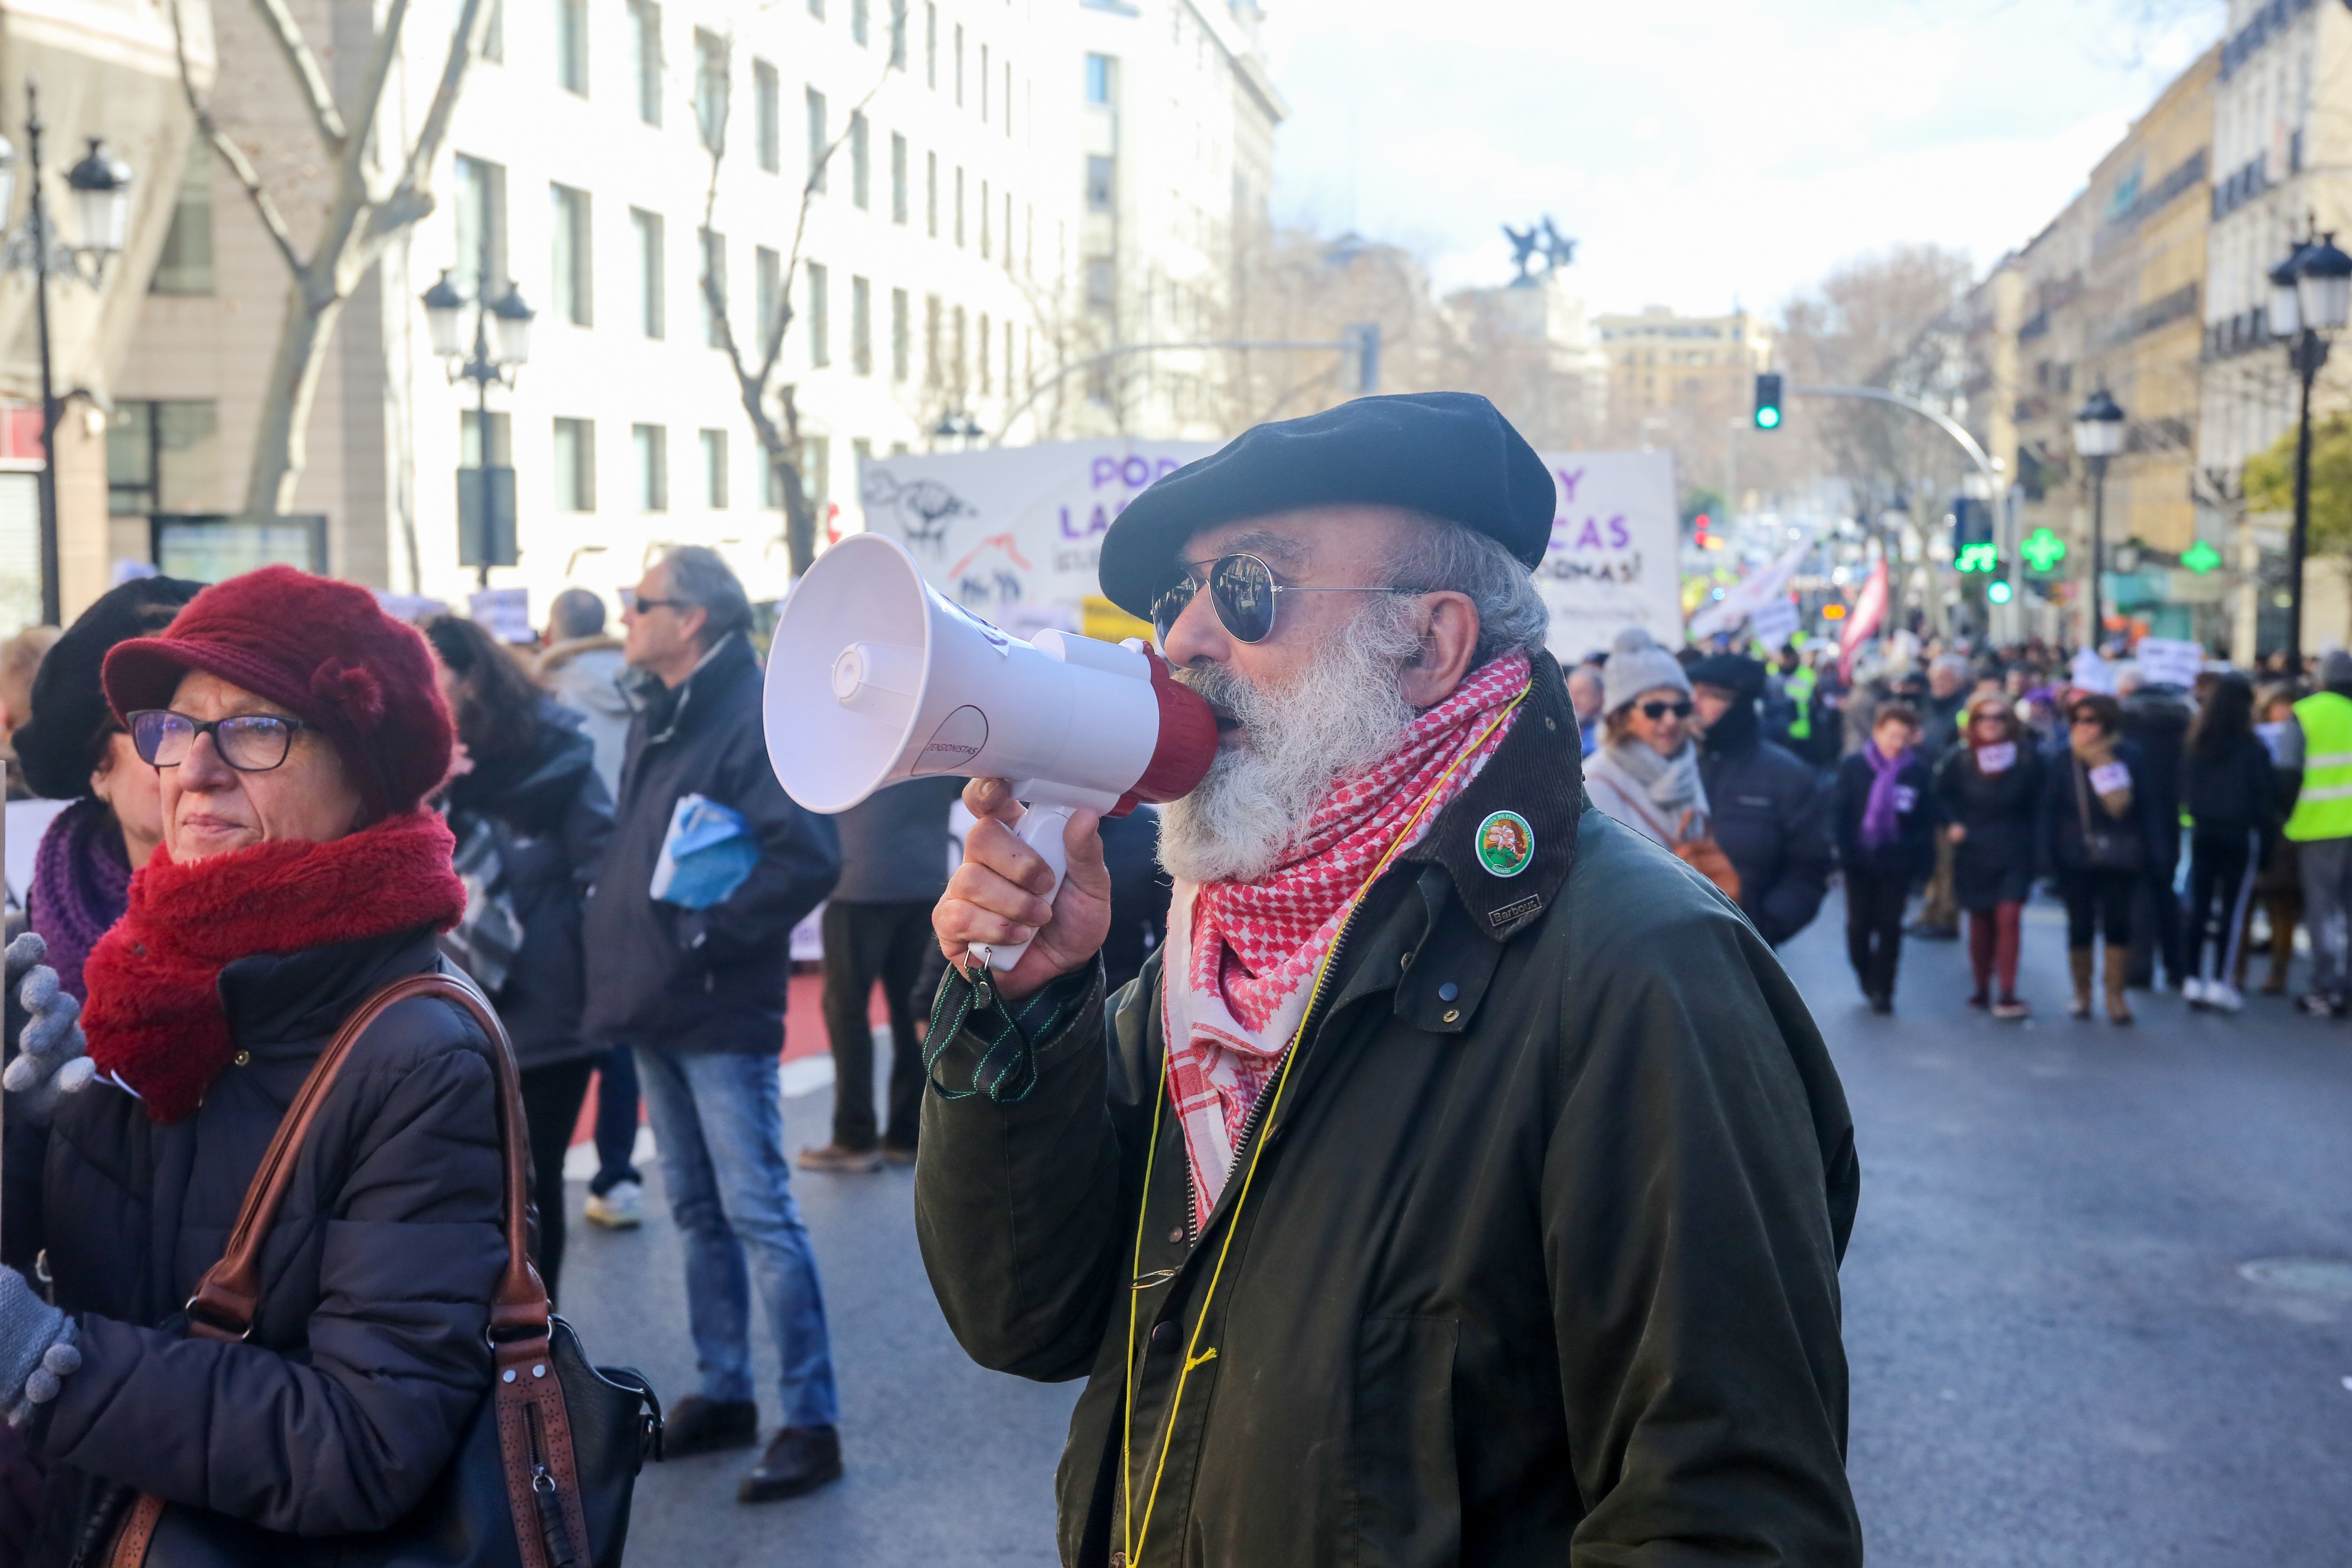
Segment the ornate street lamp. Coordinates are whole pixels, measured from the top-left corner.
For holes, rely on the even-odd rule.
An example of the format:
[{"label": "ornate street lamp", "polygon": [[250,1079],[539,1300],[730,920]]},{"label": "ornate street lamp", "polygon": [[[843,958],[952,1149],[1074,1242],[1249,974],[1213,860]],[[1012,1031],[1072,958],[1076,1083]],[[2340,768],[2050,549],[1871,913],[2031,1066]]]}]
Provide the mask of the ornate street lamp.
[{"label": "ornate street lamp", "polygon": [[2290,364],[2301,384],[2294,515],[2289,562],[2289,617],[2284,648],[2291,678],[2299,679],[2303,666],[2304,581],[2309,533],[2312,388],[2329,355],[2328,335],[2342,329],[2352,313],[2352,258],[2333,244],[2333,234],[2315,235],[2272,270],[2268,323],[2273,335],[2288,342]]},{"label": "ornate street lamp", "polygon": [[[512,468],[495,463],[487,389],[494,384],[511,389],[516,371],[528,362],[532,312],[510,281],[501,295],[493,301],[490,255],[487,234],[478,261],[477,289],[470,298],[452,281],[452,269],[445,269],[436,282],[421,296],[432,352],[444,362],[450,384],[470,380],[477,387],[477,462],[471,470],[459,468],[460,527],[474,543],[479,584],[487,589],[492,564],[512,564],[499,546],[513,542]],[[462,331],[464,310],[470,302],[475,308],[472,339],[468,345]]]},{"label": "ornate street lamp", "polygon": [[[44,186],[42,148],[45,127],[39,117],[37,83],[29,77],[26,83],[26,130],[29,198],[24,226],[0,238],[0,270],[33,273],[35,284],[36,321],[41,388],[43,466],[38,476],[42,619],[52,626],[62,622],[54,434],[63,409],[55,393],[48,284],[53,274],[63,274],[96,290],[103,285],[108,264],[121,251],[127,237],[132,174],[127,165],[106,152],[101,138],[89,137],[88,153],[67,174],[79,239],[71,243],[57,237]],[[17,156],[14,146],[0,136],[0,226],[12,209],[17,184]]]},{"label": "ornate street lamp", "polygon": [[2104,387],[2096,389],[2074,416],[2074,448],[2090,465],[2093,485],[2094,511],[2089,569],[2089,629],[2087,646],[2096,651],[2101,643],[2104,627],[2101,574],[2105,566],[2104,534],[2104,487],[2108,460],[2123,450],[2126,414]]}]

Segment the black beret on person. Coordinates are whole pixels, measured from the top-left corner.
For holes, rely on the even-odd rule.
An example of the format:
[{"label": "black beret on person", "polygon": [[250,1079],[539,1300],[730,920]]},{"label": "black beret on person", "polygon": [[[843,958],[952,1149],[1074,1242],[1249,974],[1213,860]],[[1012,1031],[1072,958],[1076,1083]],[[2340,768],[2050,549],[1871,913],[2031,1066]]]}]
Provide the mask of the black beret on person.
[{"label": "black beret on person", "polygon": [[1762,662],[1748,656],[1727,651],[1706,656],[1689,666],[1685,673],[1692,683],[1710,685],[1733,693],[1735,697],[1752,699],[1762,696],[1767,687],[1767,670]]},{"label": "black beret on person", "polygon": [[1191,535],[1203,527],[1311,506],[1358,503],[1400,506],[1445,518],[1498,541],[1531,570],[1543,561],[1557,509],[1553,476],[1530,446],[1486,398],[1473,393],[1442,392],[1360,398],[1308,416],[1255,426],[1215,452],[1161,477],[1128,505],[1105,532],[1098,572],[1104,595],[1132,614],[1148,618],[1153,598],[1173,582],[1178,552]]},{"label": "black beret on person", "polygon": [[86,795],[113,720],[100,676],[107,653],[125,640],[152,636],[166,627],[203,587],[202,584],[159,575],[124,582],[93,602],[58,639],[43,661],[31,689],[31,720],[14,732],[13,742],[27,784],[41,797],[70,801]]}]

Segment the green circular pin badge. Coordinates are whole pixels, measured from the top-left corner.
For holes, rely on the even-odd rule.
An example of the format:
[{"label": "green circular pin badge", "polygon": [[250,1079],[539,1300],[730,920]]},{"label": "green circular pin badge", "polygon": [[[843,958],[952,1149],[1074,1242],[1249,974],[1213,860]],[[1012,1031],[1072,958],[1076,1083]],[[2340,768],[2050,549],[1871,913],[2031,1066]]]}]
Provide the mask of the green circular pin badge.
[{"label": "green circular pin badge", "polygon": [[1518,814],[1507,810],[1492,813],[1478,826],[1475,849],[1481,865],[1490,873],[1499,878],[1511,878],[1524,871],[1531,861],[1534,849],[1534,836],[1528,822]]}]

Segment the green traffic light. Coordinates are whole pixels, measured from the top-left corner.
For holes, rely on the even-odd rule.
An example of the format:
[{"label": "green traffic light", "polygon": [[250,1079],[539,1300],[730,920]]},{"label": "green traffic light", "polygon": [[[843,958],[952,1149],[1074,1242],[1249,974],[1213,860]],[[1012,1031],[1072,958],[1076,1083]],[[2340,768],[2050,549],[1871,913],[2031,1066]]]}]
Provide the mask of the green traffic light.
[{"label": "green traffic light", "polygon": [[1999,562],[1997,551],[1991,543],[1980,543],[1967,544],[1958,552],[1955,560],[1956,570],[1964,574],[1978,572],[1991,573],[1997,569]]},{"label": "green traffic light", "polygon": [[1995,605],[2005,605],[2011,601],[2013,595],[2013,590],[2011,584],[2004,580],[1996,580],[1988,585],[1987,595],[1990,602]]},{"label": "green traffic light", "polygon": [[1768,405],[1758,409],[1755,415],[1755,423],[1759,428],[1767,429],[1776,428],[1780,422],[1780,412],[1778,408]]}]

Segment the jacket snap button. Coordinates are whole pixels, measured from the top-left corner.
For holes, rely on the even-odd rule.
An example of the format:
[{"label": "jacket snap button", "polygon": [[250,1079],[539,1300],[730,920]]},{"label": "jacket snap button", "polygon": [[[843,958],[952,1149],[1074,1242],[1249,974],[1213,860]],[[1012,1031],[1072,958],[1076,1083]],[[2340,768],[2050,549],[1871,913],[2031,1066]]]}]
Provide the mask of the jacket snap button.
[{"label": "jacket snap button", "polygon": [[1150,1348],[1155,1352],[1165,1352],[1176,1349],[1180,1337],[1180,1330],[1173,1321],[1163,1321],[1153,1327],[1150,1338]]},{"label": "jacket snap button", "polygon": [[1460,1017],[1460,1011],[1456,1009],[1448,1009],[1444,1016],[1444,1021],[1449,1024],[1458,1021]]},{"label": "jacket snap button", "polygon": [[507,1383],[511,1384],[516,1381],[516,1372],[510,1368],[504,1371],[502,1374],[502,1380]]},{"label": "jacket snap button", "polygon": [[249,1065],[251,1058],[250,1051],[242,1049],[236,1052],[233,1059],[235,1066],[243,1067]]},{"label": "jacket snap button", "polygon": [[1184,1238],[1184,1230],[1181,1225],[1171,1229],[1168,1236],[1168,1241],[1171,1244],[1181,1244]]},{"label": "jacket snap button", "polygon": [[1459,994],[1459,988],[1456,984],[1449,982],[1443,984],[1438,988],[1439,1000],[1450,1002],[1455,1000]]},{"label": "jacket snap button", "polygon": [[543,1379],[546,1374],[546,1369],[544,1363],[532,1366],[532,1376],[536,1379]]}]

